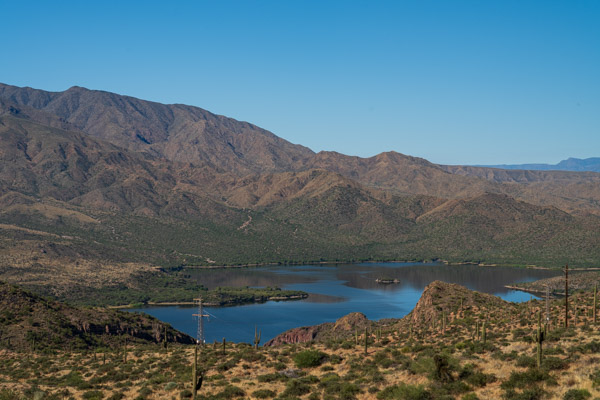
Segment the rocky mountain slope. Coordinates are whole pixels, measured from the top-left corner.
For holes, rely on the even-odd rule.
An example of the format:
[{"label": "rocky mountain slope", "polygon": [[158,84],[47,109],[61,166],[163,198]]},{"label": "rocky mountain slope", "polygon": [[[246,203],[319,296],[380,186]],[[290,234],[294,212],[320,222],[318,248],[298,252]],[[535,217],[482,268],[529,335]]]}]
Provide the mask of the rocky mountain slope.
[{"label": "rocky mountain slope", "polygon": [[[278,139],[260,129],[222,117],[209,115],[200,109],[163,105],[81,88],[55,93],[2,85],[0,91],[0,269],[1,277],[37,290],[60,279],[48,293],[86,290],[58,269],[88,276],[96,291],[100,283],[117,287],[130,284],[133,275],[114,272],[129,265],[145,277],[153,264],[172,269],[184,265],[215,265],[350,260],[415,260],[442,259],[454,262],[529,264],[559,266],[567,262],[580,267],[597,266],[600,259],[600,174],[588,172],[506,171],[469,167],[446,167],[390,151],[368,159],[327,152],[316,154]],[[226,141],[237,135],[263,149],[279,145],[267,158],[251,145],[235,156]],[[202,115],[217,129],[192,130],[185,122]],[[210,151],[220,162],[196,153],[188,138],[204,149],[221,146]],[[131,133],[145,125],[152,128],[144,142]],[[97,265],[110,266],[111,282],[95,269]],[[165,150],[175,143],[182,146],[175,156]],[[202,141],[210,136],[210,147]]]},{"label": "rocky mountain slope", "polygon": [[123,345],[125,341],[145,343],[162,343],[165,339],[169,342],[192,344],[196,341],[189,336],[175,330],[168,325],[145,314],[136,314],[104,309],[87,309],[72,307],[65,304],[45,299],[4,282],[0,282],[0,348],[21,351],[48,349],[87,349],[100,346]]},{"label": "rocky mountain slope", "polygon": [[[502,193],[534,204],[555,206],[570,212],[591,213],[600,214],[600,174],[580,173],[564,174],[498,170],[490,168],[439,166],[422,159],[391,152],[368,158],[353,157],[333,152],[314,153],[305,147],[294,145],[266,131],[247,123],[215,115],[196,107],[180,105],[165,105],[110,93],[74,87],[62,92],[49,92],[0,84],[0,101],[36,122],[68,130],[76,130],[127,149],[197,166],[206,166],[241,177],[249,175],[279,172],[296,172],[314,169],[324,169],[344,176],[367,186],[405,195],[422,195],[446,198],[472,197],[485,192]],[[259,202],[250,195],[241,201],[234,199],[234,205],[248,206]],[[231,185],[230,180],[221,185]]]},{"label": "rocky mountain slope", "polygon": [[63,92],[49,92],[0,84],[0,98],[7,102],[30,107],[58,117],[86,134],[134,151],[142,151],[172,160],[190,163],[206,162],[218,168],[242,174],[246,173],[290,170],[314,153],[307,148],[290,143],[265,130],[251,124],[216,115],[200,108],[178,104],[166,105],[107,92],[90,90],[80,87],[73,87]]}]

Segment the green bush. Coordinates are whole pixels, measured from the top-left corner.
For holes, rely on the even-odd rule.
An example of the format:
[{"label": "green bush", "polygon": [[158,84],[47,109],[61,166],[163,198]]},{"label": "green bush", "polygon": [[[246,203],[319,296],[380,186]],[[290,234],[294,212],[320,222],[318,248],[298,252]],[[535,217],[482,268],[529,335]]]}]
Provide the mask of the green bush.
[{"label": "green bush", "polygon": [[399,385],[396,385],[386,388],[377,394],[377,399],[382,400],[432,400],[433,398],[430,392],[425,389],[422,385],[414,385],[403,384]]},{"label": "green bush", "polygon": [[553,380],[547,371],[536,369],[530,369],[524,372],[519,372],[513,371],[510,376],[508,380],[502,383],[501,386],[504,389],[524,388],[540,382],[549,381],[553,384]]},{"label": "green bush", "polygon": [[276,393],[271,390],[265,389],[261,389],[252,393],[252,396],[259,399],[263,399],[275,397],[275,395]]},{"label": "green bush", "polygon": [[503,400],[541,400],[546,398],[546,392],[542,388],[538,387],[532,387],[534,388],[527,389],[520,393],[518,393],[513,389],[507,390],[503,396]]},{"label": "green bush", "polygon": [[99,400],[104,398],[104,394],[101,391],[97,390],[90,390],[92,391],[87,391],[83,393],[82,398],[88,400]]},{"label": "green bush", "polygon": [[310,393],[311,390],[309,385],[299,380],[295,379],[290,381],[286,384],[286,388],[282,394],[284,396],[302,396],[306,394]]},{"label": "green bush", "polygon": [[241,389],[235,386],[231,385],[227,385],[217,396],[217,398],[222,399],[230,399],[236,397],[243,397],[245,396],[245,392]]},{"label": "green bush", "polygon": [[293,358],[294,362],[298,368],[307,368],[320,366],[327,355],[317,350],[305,350],[296,354]]},{"label": "green bush", "polygon": [[585,400],[591,396],[590,392],[584,389],[571,389],[565,393],[563,397],[563,400]]},{"label": "green bush", "polygon": [[538,364],[535,358],[530,356],[524,355],[522,355],[517,358],[516,365],[519,367],[528,367],[526,368],[534,367]]}]

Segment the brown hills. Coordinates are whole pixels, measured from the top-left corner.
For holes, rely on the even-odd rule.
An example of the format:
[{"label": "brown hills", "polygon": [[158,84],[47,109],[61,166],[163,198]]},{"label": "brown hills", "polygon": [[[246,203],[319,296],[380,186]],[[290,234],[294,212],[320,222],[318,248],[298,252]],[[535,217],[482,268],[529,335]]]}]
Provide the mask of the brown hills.
[{"label": "brown hills", "polygon": [[0,84],[0,98],[18,105],[28,106],[60,118],[89,135],[131,150],[147,152],[175,161],[198,163],[204,161],[224,170],[244,174],[252,172],[281,171],[294,167],[313,154],[308,148],[290,143],[265,130],[251,124],[216,115],[200,108],[183,105],[165,105],[107,92],[90,90],[80,87],[73,87],[63,92],[49,92]]},{"label": "brown hills", "polygon": [[64,350],[76,348],[88,349],[89,347],[122,345],[127,340],[148,343],[160,343],[165,340],[165,332],[167,341],[190,344],[195,343],[194,339],[147,315],[128,313],[114,310],[100,309],[84,309],[45,299],[14,286],[0,282],[0,324],[1,338],[4,348],[21,351],[36,349],[59,349]]},{"label": "brown hills", "polygon": [[[404,195],[423,195],[444,198],[462,198],[476,196],[485,192],[501,193],[538,205],[552,205],[569,212],[600,214],[600,174],[587,172],[501,170],[492,168],[435,165],[425,160],[392,152],[384,153],[368,158],[353,157],[333,152],[314,153],[305,147],[294,145],[268,132],[250,124],[215,115],[196,107],[181,105],[165,105],[106,92],[74,87],[62,92],[49,92],[0,84],[0,98],[6,106],[15,108],[26,107],[22,112],[34,121],[68,130],[78,130],[121,147],[175,161],[202,166],[213,166],[219,172],[228,172],[238,176],[278,172],[294,172],[313,169],[322,169],[337,173],[364,185]],[[261,203],[252,194],[242,195],[237,193],[231,204],[245,207]],[[225,188],[230,187],[233,183],[226,181]]]},{"label": "brown hills", "polygon": [[313,153],[306,148],[290,144],[255,126],[211,114],[198,108],[179,105],[163,105],[109,93],[77,88],[55,93],[0,84],[0,239],[2,255],[32,246],[12,246],[14,239],[51,242],[64,254],[125,262],[149,262],[168,266],[184,264],[225,264],[267,262],[370,259],[444,259],[455,261],[558,265],[570,260],[582,266],[594,266],[599,262],[600,208],[600,174],[541,171],[505,171],[482,168],[442,166],[391,151],[367,159],[330,152]]}]

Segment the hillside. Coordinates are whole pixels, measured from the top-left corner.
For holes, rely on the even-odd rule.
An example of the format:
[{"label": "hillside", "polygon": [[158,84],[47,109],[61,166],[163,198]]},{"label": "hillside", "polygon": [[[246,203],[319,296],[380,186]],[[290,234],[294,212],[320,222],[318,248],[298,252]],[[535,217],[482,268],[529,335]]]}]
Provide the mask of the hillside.
[{"label": "hillside", "polygon": [[166,105],[102,91],[89,90],[81,87],[73,87],[63,92],[49,92],[0,84],[0,98],[17,105],[24,105],[58,117],[86,134],[134,151],[149,153],[175,161],[194,163],[205,162],[224,170],[242,174],[257,172],[282,171],[292,169],[314,153],[307,148],[290,143],[265,130],[251,124],[216,115],[200,108],[178,104]]},{"label": "hillside", "polygon": [[[515,304],[459,286],[437,281],[427,286],[413,312],[402,318],[371,321],[361,314],[354,313],[325,324],[288,331],[266,345],[255,348],[247,343],[220,342],[200,347],[198,359],[203,380],[197,394],[199,399],[260,399],[269,398],[369,400],[418,399],[545,399],[554,400],[594,398],[600,396],[600,371],[597,361],[600,350],[600,336],[591,316],[593,294],[589,292],[576,294],[572,299],[578,310],[569,314],[569,329],[564,329],[564,306],[560,300],[553,300],[549,305],[550,324],[540,327],[544,335],[538,364],[537,346],[538,318],[546,309],[543,301]],[[27,398],[138,399],[190,398],[192,394],[191,374],[194,357],[194,345],[171,344],[167,347],[132,341],[122,345],[97,349],[92,353],[84,350],[58,351],[49,356],[40,351],[17,352],[2,349],[3,362],[0,366],[0,396],[9,399]]]},{"label": "hillside", "polygon": [[[600,259],[599,174],[587,172],[505,171],[471,167],[445,167],[390,151],[367,159],[328,152],[312,153],[294,163],[275,164],[249,155],[215,165],[211,160],[177,161],[145,145],[122,147],[116,144],[135,124],[149,124],[163,112],[171,107],[79,88],[57,94],[3,85],[0,98],[0,278],[70,302],[79,296],[87,304],[95,298],[123,299],[129,302],[175,299],[195,284],[172,272],[184,266],[364,260],[419,260],[442,259],[451,262],[496,263],[526,265],[595,267]],[[101,121],[115,117],[123,129],[102,139],[87,131],[95,129],[83,116],[83,104],[87,114],[102,113]],[[209,130],[201,131],[215,140],[235,134],[240,124],[217,116],[224,135]],[[164,284],[175,288],[165,299],[158,289]],[[169,135],[155,137],[163,145],[179,137]],[[251,138],[263,131],[244,134],[253,142],[272,137],[263,132],[263,139]],[[272,157],[293,145],[285,144]],[[135,104],[143,114],[130,110]],[[126,287],[130,297],[120,295]]]},{"label": "hillside", "polygon": [[82,349],[87,350],[94,347],[122,345],[125,341],[141,343],[160,343],[165,342],[192,344],[196,341],[189,336],[175,330],[168,325],[145,314],[136,314],[104,309],[85,309],[73,307],[54,301],[45,299],[4,282],[0,282],[0,348],[18,352],[55,349],[66,350]]}]

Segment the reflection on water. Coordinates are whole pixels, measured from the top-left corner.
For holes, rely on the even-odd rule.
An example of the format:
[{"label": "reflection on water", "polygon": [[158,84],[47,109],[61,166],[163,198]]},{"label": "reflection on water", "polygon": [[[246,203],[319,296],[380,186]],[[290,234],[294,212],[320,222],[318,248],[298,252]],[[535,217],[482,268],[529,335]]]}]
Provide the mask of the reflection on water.
[{"label": "reflection on water", "polygon": [[[497,295],[509,301],[528,301],[531,296],[527,293],[506,289],[504,285],[556,276],[563,272],[556,270],[552,271],[502,267],[482,267],[470,265],[452,266],[436,263],[366,263],[354,264],[296,266],[282,266],[234,269],[189,270],[198,282],[209,288],[221,286],[252,287],[276,286],[286,289],[302,290],[311,294],[307,300],[280,302],[271,302],[243,306],[205,309],[213,316],[205,326],[207,342],[225,338],[234,341],[252,341],[255,324],[262,330],[263,343],[280,333],[290,328],[334,321],[338,318],[351,312],[363,312],[369,319],[400,318],[410,312],[418,300],[425,286],[435,280],[460,284],[474,290]],[[197,322],[192,315],[195,309],[183,307],[150,307],[137,310],[145,312],[171,324],[177,329],[195,336]],[[379,284],[374,281],[378,278],[395,278],[400,281],[396,284]]]}]

